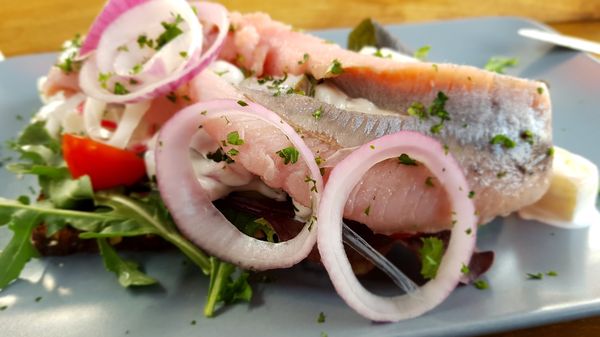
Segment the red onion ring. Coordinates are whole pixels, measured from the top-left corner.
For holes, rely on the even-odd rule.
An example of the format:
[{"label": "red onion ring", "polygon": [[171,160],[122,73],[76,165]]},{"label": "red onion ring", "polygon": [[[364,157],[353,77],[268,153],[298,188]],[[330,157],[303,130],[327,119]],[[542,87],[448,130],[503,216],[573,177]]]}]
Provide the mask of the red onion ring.
[{"label": "red onion ring", "polygon": [[[136,1],[130,0],[125,5],[113,4],[118,1],[109,2],[94,24],[82,48],[81,56],[88,56],[80,72],[80,86],[87,95],[106,102],[123,103],[132,103],[152,98],[175,90],[182,84],[187,82],[211,63],[218,55],[229,29],[228,11],[220,4],[205,2],[189,3],[183,0],[170,0]],[[152,55],[146,55],[151,48],[138,48],[136,40],[140,32],[132,31],[130,27],[145,26],[149,16],[160,13],[178,13],[189,30],[178,36]],[[203,53],[202,48],[203,33],[200,21],[210,27],[215,26],[219,29],[213,43]],[[127,89],[122,95],[108,90],[118,83]],[[102,83],[99,79],[100,74],[110,74],[110,78]],[[133,66],[141,65],[139,72],[133,73]],[[120,50],[123,46],[129,46],[126,51]],[[191,6],[197,10],[197,17]],[[148,58],[148,61],[135,62]]]},{"label": "red onion ring", "polygon": [[209,195],[200,185],[193,170],[189,155],[190,144],[199,127],[205,120],[225,116],[248,116],[267,122],[282,131],[299,152],[301,159],[305,161],[317,189],[311,189],[311,200],[313,207],[313,214],[317,213],[323,184],[319,170],[311,151],[296,132],[276,114],[256,104],[249,102],[244,107],[232,100],[216,100],[194,104],[182,110],[167,122],[160,131],[156,151],[156,170],[158,185],[162,198],[170,211],[178,227],[184,235],[197,245],[213,255],[247,269],[260,270],[290,267],[305,258],[310,252],[316,241],[317,231],[314,227],[316,223],[306,224],[296,237],[285,242],[273,243],[258,240],[244,234],[228,221],[211,202]]},{"label": "red onion ring", "polygon": [[108,26],[123,13],[141,4],[148,2],[150,0],[109,0],[104,6],[102,10],[92,25],[79,51],[79,59],[83,59],[96,49],[101,37],[107,26]]},{"label": "red onion ring", "polygon": [[[467,182],[459,166],[450,155],[445,155],[443,148],[438,142],[431,138],[415,132],[400,132],[395,134],[384,136],[360,147],[337,165],[332,171],[323,194],[319,209],[318,246],[322,261],[338,293],[350,307],[365,317],[375,321],[397,321],[418,316],[430,310],[442,302],[458,284],[462,275],[461,269],[463,265],[468,265],[475,246],[477,224],[474,204],[468,196],[469,191]],[[342,215],[345,204],[352,190],[369,168],[382,160],[399,157],[402,153],[406,153],[429,168],[446,190],[454,210],[454,224],[446,253],[443,257],[435,278],[431,280],[414,293],[391,297],[383,297],[372,294],[360,284],[353,272],[342,243]]]}]

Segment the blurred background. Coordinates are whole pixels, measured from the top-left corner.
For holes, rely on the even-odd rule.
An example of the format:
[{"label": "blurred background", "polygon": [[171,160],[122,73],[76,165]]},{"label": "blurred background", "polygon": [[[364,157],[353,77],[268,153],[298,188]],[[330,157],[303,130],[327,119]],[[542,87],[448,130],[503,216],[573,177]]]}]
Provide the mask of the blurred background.
[{"label": "blurred background", "polygon": [[[600,42],[600,0],[464,0],[460,1],[446,0],[337,0],[307,1],[289,0],[269,1],[247,0],[225,0],[220,2],[230,9],[246,12],[251,11],[263,11],[269,13],[276,19],[287,22],[298,28],[308,29],[353,26],[366,17],[371,17],[383,23],[417,22],[477,16],[523,16],[546,23],[561,32]],[[24,0],[18,1],[0,0],[0,50],[7,56],[58,50],[63,41],[71,38],[77,33],[85,33],[92,21],[103,5],[104,0]]]}]

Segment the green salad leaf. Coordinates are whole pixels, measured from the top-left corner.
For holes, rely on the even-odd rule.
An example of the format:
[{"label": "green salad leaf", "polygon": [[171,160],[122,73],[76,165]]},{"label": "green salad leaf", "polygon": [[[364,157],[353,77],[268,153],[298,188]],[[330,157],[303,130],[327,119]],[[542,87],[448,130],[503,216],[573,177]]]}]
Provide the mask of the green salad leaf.
[{"label": "green salad leaf", "polygon": [[347,45],[349,50],[359,51],[365,46],[377,46],[376,30],[375,26],[371,18],[366,18],[357,25],[351,32],[348,37]]},{"label": "green salad leaf", "polygon": [[[6,247],[0,253],[0,289],[5,287],[18,277],[28,261],[32,258],[39,255],[37,251],[31,242],[31,233],[38,224],[38,213],[21,210],[12,215],[8,223],[8,228],[14,232],[13,236]],[[2,219],[7,220],[4,216]]]},{"label": "green salad leaf", "polygon": [[145,274],[138,269],[139,265],[132,261],[123,260],[117,253],[115,250],[105,239],[99,238],[97,241],[100,253],[102,256],[106,269],[116,274],[119,282],[123,287],[136,286],[143,286],[156,284],[157,280]]}]

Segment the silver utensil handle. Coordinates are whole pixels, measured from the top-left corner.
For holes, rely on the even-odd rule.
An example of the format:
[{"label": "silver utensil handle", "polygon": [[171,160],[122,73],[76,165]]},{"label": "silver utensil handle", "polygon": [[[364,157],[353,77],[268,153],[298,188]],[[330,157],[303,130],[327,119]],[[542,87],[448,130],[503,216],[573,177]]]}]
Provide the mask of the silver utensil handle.
[{"label": "silver utensil handle", "polygon": [[543,31],[535,29],[520,29],[518,32],[519,35],[533,39],[542,41],[565,47],[586,52],[592,52],[590,53],[600,54],[600,43],[595,42],[583,39],[560,34],[551,32]]},{"label": "silver utensil handle", "polygon": [[376,250],[361,237],[344,223],[343,222],[342,237],[342,241],[372,263],[379,269],[385,273],[395,284],[407,294],[414,294],[420,287],[410,279],[385,257]]}]

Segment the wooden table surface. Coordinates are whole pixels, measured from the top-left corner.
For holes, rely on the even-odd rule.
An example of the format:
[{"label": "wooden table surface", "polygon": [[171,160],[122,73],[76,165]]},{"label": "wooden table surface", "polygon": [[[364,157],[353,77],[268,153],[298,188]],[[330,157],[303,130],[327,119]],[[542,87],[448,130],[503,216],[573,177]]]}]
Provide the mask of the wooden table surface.
[{"label": "wooden table surface", "polygon": [[[414,22],[464,17],[498,15],[514,15],[527,17],[544,22],[564,33],[578,36],[600,42],[600,0],[544,0],[518,0],[514,1],[470,0],[457,1],[449,0],[347,0],[312,1],[282,0],[276,1],[240,0],[226,0],[222,2],[231,10],[237,10],[245,12],[261,10],[271,14],[274,18],[290,23],[296,27],[308,29],[352,26],[365,17],[369,16],[381,22],[388,23]],[[61,42],[72,37],[76,33],[85,33],[91,22],[102,6],[104,0],[24,0],[18,1],[0,0],[0,50],[7,56],[12,56],[32,53],[58,50]],[[556,337],[561,336],[600,337],[600,316],[580,320],[497,334],[489,337]]]}]

